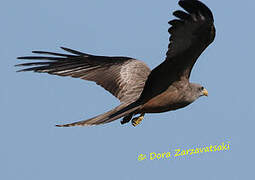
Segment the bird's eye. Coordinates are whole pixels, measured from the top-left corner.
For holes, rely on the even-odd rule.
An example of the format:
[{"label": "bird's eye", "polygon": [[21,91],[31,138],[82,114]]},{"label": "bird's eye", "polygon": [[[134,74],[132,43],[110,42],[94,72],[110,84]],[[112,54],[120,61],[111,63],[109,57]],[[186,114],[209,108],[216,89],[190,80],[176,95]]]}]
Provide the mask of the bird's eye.
[{"label": "bird's eye", "polygon": [[200,87],[200,90],[203,91],[204,89],[204,87]]}]

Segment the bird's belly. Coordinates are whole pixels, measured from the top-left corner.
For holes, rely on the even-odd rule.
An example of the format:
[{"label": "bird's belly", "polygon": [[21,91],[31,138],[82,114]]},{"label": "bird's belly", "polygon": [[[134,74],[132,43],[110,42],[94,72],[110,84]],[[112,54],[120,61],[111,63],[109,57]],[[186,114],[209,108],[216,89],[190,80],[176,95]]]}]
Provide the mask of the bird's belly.
[{"label": "bird's belly", "polygon": [[190,102],[184,101],[183,101],[181,97],[162,95],[153,98],[144,104],[140,110],[141,112],[148,113],[156,113],[165,112],[182,108],[190,104]]}]

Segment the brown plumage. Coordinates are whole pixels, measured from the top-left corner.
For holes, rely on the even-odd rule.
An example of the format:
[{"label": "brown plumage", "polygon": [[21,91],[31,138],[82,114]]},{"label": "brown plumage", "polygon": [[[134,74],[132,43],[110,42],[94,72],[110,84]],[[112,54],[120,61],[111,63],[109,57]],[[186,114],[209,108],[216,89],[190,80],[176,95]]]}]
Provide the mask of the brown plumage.
[{"label": "brown plumage", "polygon": [[61,127],[95,125],[106,123],[124,117],[122,123],[129,122],[135,114],[141,114],[140,118],[134,118],[133,125],[138,124],[143,117],[144,113],[159,113],[178,109],[187,106],[201,96],[207,95],[207,91],[199,84],[190,83],[189,79],[192,68],[199,56],[214,39],[215,35],[215,30],[212,12],[204,4],[197,0],[182,0],[178,3],[186,12],[179,10],[172,14],[178,18],[168,22],[172,26],[169,28],[170,38],[170,43],[168,48],[166,60],[151,71],[146,64],[141,61],[127,57],[116,57],[96,56],[80,52],[66,48],[61,48],[72,54],[64,54],[41,51],[32,51],[36,54],[50,55],[52,56],[34,56],[18,57],[18,59],[35,60],[48,60],[39,62],[25,63],[16,66],[33,66],[19,71],[30,71],[46,73],[62,76],[69,76],[95,82],[107,90],[120,100],[121,104],[112,110],[90,119],[69,124],[61,125],[56,125]]}]

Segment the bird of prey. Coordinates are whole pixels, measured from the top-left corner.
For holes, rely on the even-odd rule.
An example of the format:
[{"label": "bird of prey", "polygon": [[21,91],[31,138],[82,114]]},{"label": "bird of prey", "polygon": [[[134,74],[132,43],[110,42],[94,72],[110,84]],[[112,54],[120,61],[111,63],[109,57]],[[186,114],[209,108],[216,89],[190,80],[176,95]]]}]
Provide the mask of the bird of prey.
[{"label": "bird of prey", "polygon": [[31,71],[62,76],[69,76],[95,82],[120,100],[120,105],[107,112],[89,119],[68,124],[60,125],[55,126],[63,127],[93,125],[97,125],[111,122],[117,119],[122,118],[121,124],[131,121],[134,126],[138,125],[144,117],[145,113],[158,113],[175,110],[186,106],[190,104],[200,97],[209,95],[207,90],[201,85],[189,81],[191,71],[196,61],[202,52],[213,42],[215,35],[214,19],[211,10],[204,4],[197,0],[180,0],[179,5],[185,10],[178,10],[172,13],[176,18],[168,22],[171,25],[169,29],[170,37],[170,41],[166,55],[166,59],[162,63],[152,70],[142,61],[128,57],[119,57],[97,56],[62,47],[62,49],[69,53],[66,54],[42,51],[33,51],[33,53],[45,56],[32,56],[18,57],[18,59],[33,60],[41,60],[28,63],[19,64],[16,66],[23,66],[27,68],[18,71]]}]

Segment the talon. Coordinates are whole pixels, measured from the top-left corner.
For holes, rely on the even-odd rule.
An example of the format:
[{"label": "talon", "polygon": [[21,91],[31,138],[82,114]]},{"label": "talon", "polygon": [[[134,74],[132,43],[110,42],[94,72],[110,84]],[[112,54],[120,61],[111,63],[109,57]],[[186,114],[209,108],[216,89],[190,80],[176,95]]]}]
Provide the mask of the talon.
[{"label": "talon", "polygon": [[142,113],[140,116],[132,119],[132,125],[135,127],[140,124],[144,117],[145,113]]}]

